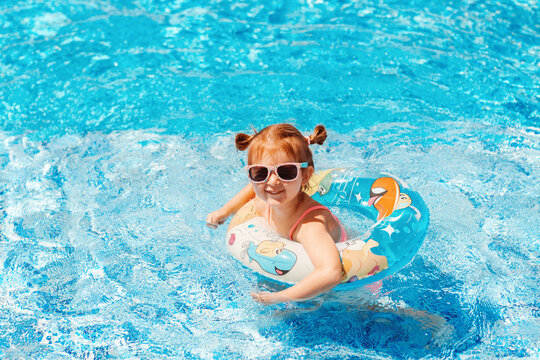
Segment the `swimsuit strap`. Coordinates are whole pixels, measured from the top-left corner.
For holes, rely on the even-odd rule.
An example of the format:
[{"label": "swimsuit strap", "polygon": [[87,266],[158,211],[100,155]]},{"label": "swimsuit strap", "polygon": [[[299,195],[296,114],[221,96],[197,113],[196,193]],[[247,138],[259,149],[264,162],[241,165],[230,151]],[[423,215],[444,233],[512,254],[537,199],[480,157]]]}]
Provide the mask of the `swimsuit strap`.
[{"label": "swimsuit strap", "polygon": [[289,238],[292,242],[293,241],[292,236],[296,228],[307,214],[312,211],[321,209],[322,210],[326,210],[330,212],[330,213],[338,223],[341,229],[341,235],[340,242],[346,241],[346,235],[345,231],[343,227],[336,216],[326,207],[322,205],[315,205],[315,206],[308,208],[299,218],[294,224],[291,228],[290,232],[289,233]]}]

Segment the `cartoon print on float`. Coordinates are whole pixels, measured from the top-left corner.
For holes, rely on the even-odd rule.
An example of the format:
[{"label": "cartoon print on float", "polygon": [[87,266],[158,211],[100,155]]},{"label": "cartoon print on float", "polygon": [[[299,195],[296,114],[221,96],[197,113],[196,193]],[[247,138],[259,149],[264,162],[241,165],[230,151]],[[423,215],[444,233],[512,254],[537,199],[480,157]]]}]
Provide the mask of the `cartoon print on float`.
[{"label": "cartoon print on float", "polygon": [[406,241],[410,233],[415,233],[418,228],[418,223],[421,217],[420,212],[413,206],[411,197],[407,194],[400,192],[399,184],[393,178],[387,177],[383,177],[375,180],[370,189],[370,197],[368,204],[374,206],[378,213],[377,220],[378,222],[372,232],[372,236],[379,239],[379,246],[373,249],[373,253],[377,255],[385,254],[390,264],[402,254],[411,250],[414,244]]},{"label": "cartoon print on float", "polygon": [[385,256],[377,255],[371,252],[371,248],[377,247],[379,245],[376,241],[369,239],[361,250],[355,250],[345,249],[340,252],[340,255],[343,267],[342,282],[352,282],[375,274],[388,268],[388,262]]},{"label": "cartoon print on float", "polygon": [[[344,168],[335,168],[316,172],[311,176],[304,192],[324,206],[344,209],[373,222],[365,232],[360,233],[344,242],[335,243],[342,262],[342,278],[337,288],[350,289],[376,282],[394,273],[405,266],[417,254],[429,222],[429,212],[418,193],[388,175],[366,176],[364,169]],[[246,266],[264,276],[288,283],[297,283],[307,276],[312,266],[309,257],[302,246],[278,235],[269,228],[262,217],[255,217],[229,230],[226,242],[230,253]]]},{"label": "cartoon print on float", "polygon": [[393,178],[387,177],[382,177],[374,181],[370,189],[370,197],[368,203],[369,206],[373,206],[378,210],[377,222],[392,214],[393,211],[397,208],[400,198],[400,190],[399,185]]},{"label": "cartoon print on float", "polygon": [[412,201],[408,194],[400,193],[396,210],[403,209],[411,205],[412,203]]},{"label": "cartoon print on float", "polygon": [[382,177],[374,181],[370,189],[370,198],[368,202],[368,206],[374,206],[379,213],[377,219],[379,221],[386,218],[390,221],[395,221],[400,218],[387,218],[397,210],[402,210],[410,207],[413,212],[415,212],[414,216],[418,221],[420,218],[420,214],[418,210],[411,206],[412,200],[409,195],[400,192],[399,184],[393,178],[387,177]]},{"label": "cartoon print on float", "polygon": [[333,177],[331,173],[335,169],[331,169],[318,173],[312,175],[308,182],[307,189],[305,192],[307,195],[312,196],[317,193],[320,196],[326,195],[330,191],[333,181]]},{"label": "cartoon print on float", "polygon": [[284,242],[266,240],[261,242],[258,246],[255,246],[253,242],[250,242],[247,252],[250,262],[253,260],[257,262],[263,270],[269,273],[277,275],[284,275],[290,271],[296,262],[296,255],[292,252],[284,248]]},{"label": "cartoon print on float", "polygon": [[333,178],[331,174],[329,172],[321,181],[318,186],[317,191],[321,196],[327,194],[330,190],[332,184]]}]

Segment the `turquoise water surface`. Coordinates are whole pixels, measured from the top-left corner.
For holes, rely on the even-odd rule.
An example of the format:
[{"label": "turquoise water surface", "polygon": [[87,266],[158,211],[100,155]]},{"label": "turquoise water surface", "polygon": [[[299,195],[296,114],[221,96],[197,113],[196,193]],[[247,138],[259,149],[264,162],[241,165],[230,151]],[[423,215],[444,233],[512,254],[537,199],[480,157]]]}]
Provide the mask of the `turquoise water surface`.
[{"label": "turquoise water surface", "polygon": [[[540,225],[538,221],[540,206],[540,39],[539,6],[537,1],[267,1],[183,1],[117,0],[25,1],[8,0],[0,2],[0,359],[389,359],[451,359],[538,358],[540,354]],[[371,173],[393,173],[421,194],[430,210],[430,224],[423,246],[410,264],[374,288],[330,293],[308,302],[265,307],[250,300],[250,291],[281,288],[245,269],[226,252],[224,227],[212,231],[201,221],[245,185],[245,154],[234,150],[234,133],[286,121],[295,123],[306,134],[322,122],[330,134],[325,145],[313,148],[316,168],[360,167]],[[359,230],[367,225],[348,211],[338,212],[340,221]]]}]

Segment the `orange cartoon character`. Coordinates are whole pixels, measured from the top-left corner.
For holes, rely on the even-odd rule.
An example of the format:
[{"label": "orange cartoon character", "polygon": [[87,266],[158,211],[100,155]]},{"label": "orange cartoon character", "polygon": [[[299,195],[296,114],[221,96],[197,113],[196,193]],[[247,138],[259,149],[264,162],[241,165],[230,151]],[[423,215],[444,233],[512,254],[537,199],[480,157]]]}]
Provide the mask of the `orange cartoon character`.
[{"label": "orange cartoon character", "polygon": [[377,219],[379,221],[392,214],[393,211],[397,209],[400,199],[400,187],[396,180],[390,177],[381,177],[374,181],[370,189],[370,198],[368,202],[369,206],[373,205],[379,212]]}]

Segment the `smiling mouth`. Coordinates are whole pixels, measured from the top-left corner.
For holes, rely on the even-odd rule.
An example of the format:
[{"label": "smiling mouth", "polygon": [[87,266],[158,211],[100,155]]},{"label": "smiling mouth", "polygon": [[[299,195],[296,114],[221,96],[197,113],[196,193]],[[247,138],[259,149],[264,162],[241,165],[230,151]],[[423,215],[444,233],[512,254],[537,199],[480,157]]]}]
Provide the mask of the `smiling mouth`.
[{"label": "smiling mouth", "polygon": [[284,270],[278,269],[276,266],[275,269],[276,274],[280,275],[284,275],[290,271],[288,270]]},{"label": "smiling mouth", "polygon": [[271,191],[267,190],[267,194],[268,193],[272,195],[276,195],[279,194],[283,192],[283,190],[279,191]]}]

